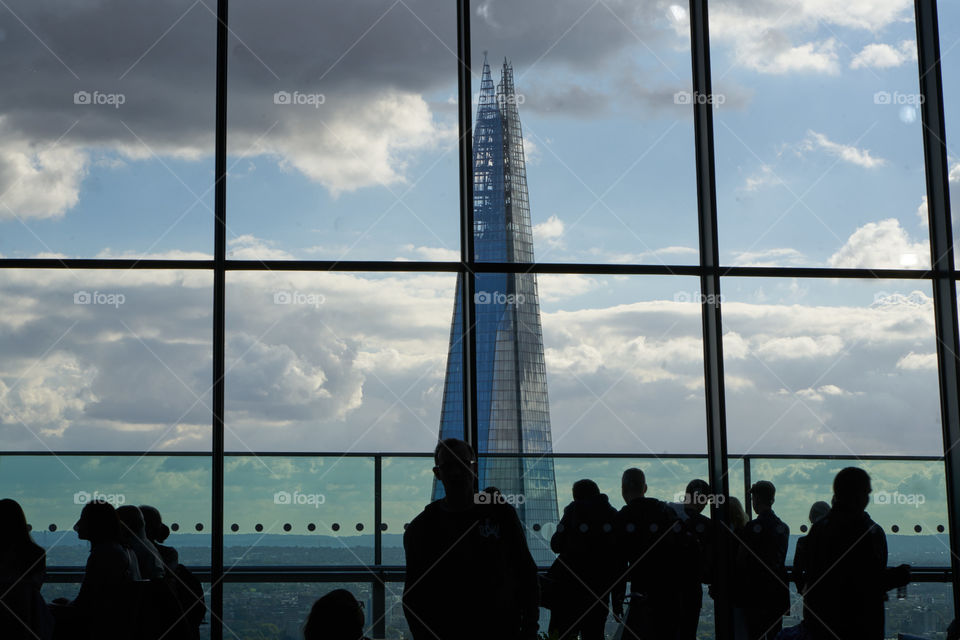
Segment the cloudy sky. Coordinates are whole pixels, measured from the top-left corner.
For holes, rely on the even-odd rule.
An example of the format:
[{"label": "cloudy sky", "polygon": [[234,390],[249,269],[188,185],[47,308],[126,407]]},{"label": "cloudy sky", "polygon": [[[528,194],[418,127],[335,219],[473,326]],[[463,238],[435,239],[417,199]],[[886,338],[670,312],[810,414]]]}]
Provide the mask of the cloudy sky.
[{"label": "cloudy sky", "polygon": [[[229,105],[228,253],[237,259],[448,260],[458,257],[455,5],[413,0],[266,3],[231,2]],[[207,258],[212,254],[215,18],[210,0],[155,2],[120,0],[16,0],[0,13],[0,182],[0,256]],[[920,269],[929,263],[913,5],[907,0],[726,1],[710,3],[721,255],[725,264]],[[698,259],[688,17],[683,2],[487,0],[473,4],[473,65],[512,59],[519,96],[538,261],[692,264]],[[227,279],[227,446],[233,451],[426,451],[436,439],[455,281],[450,274],[230,273]],[[212,278],[206,271],[5,271],[0,274],[0,443],[7,450],[210,450]],[[941,444],[931,289],[923,282],[728,278],[722,283],[729,450],[734,453],[938,454]],[[568,275],[539,277],[555,450],[569,452],[703,453],[706,449],[698,282],[685,277],[604,277]],[[941,2],[943,69],[948,116],[959,98],[958,8]],[[960,181],[960,153],[950,151],[951,175]]]}]

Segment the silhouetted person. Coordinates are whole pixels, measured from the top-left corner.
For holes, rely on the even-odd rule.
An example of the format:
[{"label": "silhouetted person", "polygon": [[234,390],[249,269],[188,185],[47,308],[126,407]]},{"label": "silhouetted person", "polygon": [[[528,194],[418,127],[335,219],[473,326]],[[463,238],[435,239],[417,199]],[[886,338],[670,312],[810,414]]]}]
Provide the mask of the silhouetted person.
[{"label": "silhouetted person", "polygon": [[304,640],[366,640],[363,635],[363,631],[365,620],[361,604],[350,591],[343,589],[335,589],[318,599],[313,605],[304,626]]},{"label": "silhouetted person", "polygon": [[[622,560],[627,567],[626,579],[630,581],[630,603],[625,622],[626,630],[623,638],[646,640],[674,639],[679,629],[679,617],[680,608],[677,595],[681,585],[675,565],[676,559],[690,552],[692,548],[674,510],[666,502],[646,497],[647,487],[644,474],[640,469],[630,468],[623,472],[621,486],[625,506],[619,511],[617,521],[617,545]],[[614,612],[618,616],[623,612],[620,603],[615,601]]]},{"label": "silhouetted person", "polygon": [[854,638],[865,640],[881,640],[884,636],[884,601],[888,590],[908,583],[910,578],[909,566],[904,564],[893,569],[887,568],[887,546],[884,532],[865,511],[872,488],[869,475],[863,470],[855,467],[846,467],[838,473],[833,482],[833,505],[828,514],[814,524],[806,537],[805,560],[804,626],[817,638]]},{"label": "silhouetted person", "polygon": [[750,488],[751,501],[756,517],[747,523],[740,538],[742,543],[737,553],[736,569],[739,574],[738,591],[735,595],[735,603],[742,607],[745,620],[749,640],[773,640],[782,627],[782,617],[790,610],[790,594],[785,562],[789,538],[789,527],[776,516],[772,507],[775,500],[775,487],[770,481],[759,481]]},{"label": "silhouetted person", "polygon": [[134,583],[139,577],[135,555],[121,544],[119,519],[113,506],[104,501],[92,501],[84,506],[80,518],[74,527],[80,539],[89,541],[91,545],[80,590],[76,598],[71,603],[58,599],[55,603],[65,605],[52,608],[56,618],[55,638],[84,638],[89,637],[104,640],[128,637],[133,619],[119,615],[128,613],[132,607],[130,600]]},{"label": "silhouetted person", "polygon": [[[807,536],[797,538],[793,563],[794,582],[796,582],[798,593],[803,594],[806,582],[805,576],[806,566],[806,550]],[[813,504],[809,512],[808,518],[811,524],[814,524],[827,515],[830,510],[830,504],[824,501],[818,501]]]},{"label": "silhouetted person", "polygon": [[583,479],[574,483],[572,488],[573,500],[566,508],[551,541],[551,549],[559,555],[549,572],[555,588],[556,600],[551,608],[549,627],[550,633],[556,632],[561,640],[574,640],[579,636],[584,640],[603,640],[611,591],[619,580],[625,567],[621,563],[615,547],[617,510],[611,506],[607,495],[601,493],[595,481]]},{"label": "silhouetted person", "polygon": [[141,505],[140,510],[144,517],[146,536],[156,549],[162,559],[165,569],[165,581],[170,585],[178,600],[182,609],[186,638],[195,639],[199,637],[199,628],[205,617],[206,608],[202,584],[187,567],[179,562],[179,555],[175,548],[161,544],[169,538],[170,528],[162,522],[161,513],[153,506]]},{"label": "silhouetted person", "polygon": [[407,569],[403,600],[405,615],[414,640],[476,639],[533,640],[537,637],[539,609],[536,566],[528,548],[522,525],[515,509],[510,504],[479,502],[475,493],[477,476],[476,457],[471,447],[460,439],[444,439],[436,447],[434,475],[443,484],[445,496],[429,505],[411,522],[404,535]]},{"label": "silhouetted person", "polygon": [[738,532],[746,526],[748,519],[742,502],[736,496],[730,496],[728,503],[728,510],[730,522],[730,526],[733,531]]},{"label": "silhouetted person", "polygon": [[710,485],[702,479],[694,479],[687,484],[683,502],[673,505],[684,529],[695,546],[676,560],[675,570],[679,571],[680,589],[678,595],[680,602],[679,632],[677,638],[685,640],[696,640],[703,595],[702,584],[711,584],[713,568],[712,556],[713,542],[713,522],[702,513],[711,499]]},{"label": "silhouetted person", "polygon": [[19,503],[11,499],[2,499],[0,503],[0,628],[3,638],[12,640],[31,639],[50,640],[53,628],[53,621],[40,591],[45,578],[46,562],[44,549],[35,543],[30,534],[25,515]]},{"label": "silhouetted person", "polygon": [[147,537],[145,529],[145,520],[139,508],[132,505],[125,505],[117,508],[117,515],[121,524],[121,540],[124,545],[133,551],[137,560],[139,573],[143,580],[158,580],[163,579],[165,572],[165,567],[157,549]]},{"label": "silhouetted person", "polygon": [[[748,519],[742,502],[736,496],[729,496],[728,508],[729,526],[721,526],[717,528],[718,535],[722,535],[728,538],[727,548],[732,560],[730,566],[735,568],[744,529],[747,525]],[[745,640],[748,636],[744,610],[736,598],[732,600],[734,636],[734,640]],[[728,579],[734,594],[740,594],[743,589],[738,571],[734,570]],[[717,586],[715,582],[711,587],[711,596],[716,597]]]}]

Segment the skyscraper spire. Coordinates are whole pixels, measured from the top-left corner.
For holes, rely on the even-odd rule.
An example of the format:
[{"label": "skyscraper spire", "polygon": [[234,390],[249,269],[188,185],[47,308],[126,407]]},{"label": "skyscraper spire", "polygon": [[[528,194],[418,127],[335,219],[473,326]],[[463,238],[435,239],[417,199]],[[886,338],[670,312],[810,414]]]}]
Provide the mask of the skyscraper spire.
[{"label": "skyscraper spire", "polygon": [[[496,486],[515,507],[527,529],[530,548],[539,564],[549,563],[553,557],[542,534],[537,533],[543,526],[556,524],[558,517],[547,385],[536,276],[528,273],[510,274],[476,273],[476,369],[480,487]],[[477,262],[534,262],[533,243],[522,136],[512,66],[505,58],[496,92],[485,54],[474,134],[474,247]],[[460,291],[462,283],[458,276],[441,415],[440,438],[464,436],[461,365],[462,361]],[[484,456],[493,453],[528,454],[523,457],[501,458]],[[442,496],[442,485],[434,483],[433,499]]]}]

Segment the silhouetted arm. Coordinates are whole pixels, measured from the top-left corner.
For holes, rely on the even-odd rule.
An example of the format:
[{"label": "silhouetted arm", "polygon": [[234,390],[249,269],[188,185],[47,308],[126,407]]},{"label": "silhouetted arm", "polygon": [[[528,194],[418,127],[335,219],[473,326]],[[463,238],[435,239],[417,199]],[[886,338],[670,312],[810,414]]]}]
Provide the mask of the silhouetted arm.
[{"label": "silhouetted arm", "polygon": [[793,579],[797,586],[798,593],[803,594],[804,584],[805,580],[804,575],[804,564],[805,560],[804,553],[805,541],[803,537],[797,540],[793,562]]},{"label": "silhouetted arm", "polygon": [[554,534],[552,535],[550,544],[552,552],[559,554],[563,553],[564,549],[564,544],[567,532],[570,525],[570,514],[566,510],[560,521]]},{"label": "silhouetted arm", "polygon": [[901,564],[895,567],[887,567],[888,557],[888,552],[885,533],[877,527],[876,541],[875,545],[878,550],[879,560],[879,565],[882,569],[882,580],[884,592],[906,585],[910,582],[910,566],[907,564]]}]

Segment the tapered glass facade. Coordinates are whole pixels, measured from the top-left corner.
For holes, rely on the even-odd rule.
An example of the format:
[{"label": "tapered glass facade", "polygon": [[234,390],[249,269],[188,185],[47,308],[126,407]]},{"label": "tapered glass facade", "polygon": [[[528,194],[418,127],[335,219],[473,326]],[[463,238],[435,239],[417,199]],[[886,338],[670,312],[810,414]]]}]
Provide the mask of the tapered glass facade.
[{"label": "tapered glass facade", "polygon": [[[531,549],[538,563],[550,562],[550,550],[540,532],[545,524],[557,523],[556,483],[553,463],[549,405],[536,275],[529,273],[477,273],[474,300],[476,308],[476,370],[480,488],[495,486],[517,509],[526,528]],[[500,82],[495,90],[489,65],[485,60],[474,137],[474,246],[478,262],[534,262],[533,242],[522,135],[511,64],[503,62]],[[464,437],[463,413],[461,291],[463,284],[461,275],[457,283],[441,415],[440,438]],[[442,496],[442,486],[435,481],[433,499]],[[526,454],[530,456],[490,457],[483,454]]]}]

